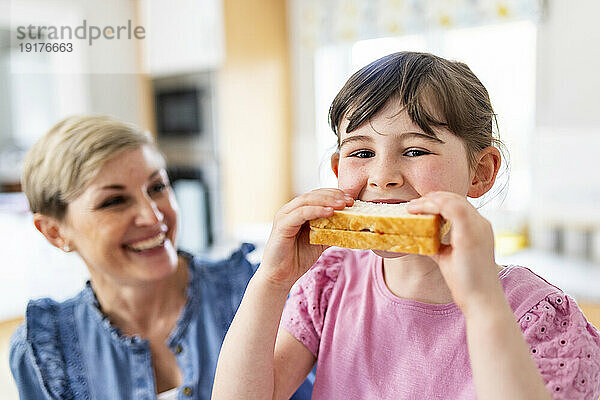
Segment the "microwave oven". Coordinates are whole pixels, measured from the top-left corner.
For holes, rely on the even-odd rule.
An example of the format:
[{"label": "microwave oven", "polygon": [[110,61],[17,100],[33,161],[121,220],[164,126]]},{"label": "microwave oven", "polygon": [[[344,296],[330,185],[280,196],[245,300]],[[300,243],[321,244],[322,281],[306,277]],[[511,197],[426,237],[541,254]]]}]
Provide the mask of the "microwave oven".
[{"label": "microwave oven", "polygon": [[204,135],[205,117],[203,110],[203,100],[204,94],[202,89],[198,88],[185,88],[183,89],[172,89],[157,91],[155,97],[157,129],[159,137],[168,138],[196,136]]}]

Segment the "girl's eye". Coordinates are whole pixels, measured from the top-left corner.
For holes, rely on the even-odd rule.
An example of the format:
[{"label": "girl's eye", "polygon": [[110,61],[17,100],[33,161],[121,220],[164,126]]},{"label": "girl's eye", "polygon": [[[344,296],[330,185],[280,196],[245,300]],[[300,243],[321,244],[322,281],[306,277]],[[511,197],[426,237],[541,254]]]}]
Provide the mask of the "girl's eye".
[{"label": "girl's eye", "polygon": [[115,196],[107,199],[103,202],[101,204],[98,208],[104,208],[119,205],[124,203],[126,199],[122,196]]},{"label": "girl's eye", "polygon": [[149,192],[151,194],[159,193],[165,190],[167,186],[165,183],[161,182],[158,182],[156,183],[150,187]]},{"label": "girl's eye", "polygon": [[410,149],[404,153],[405,156],[412,157],[416,157],[429,154],[432,154],[428,152],[423,150],[417,149]]},{"label": "girl's eye", "polygon": [[375,156],[374,152],[367,150],[360,150],[350,154],[350,157],[363,158],[370,158]]}]

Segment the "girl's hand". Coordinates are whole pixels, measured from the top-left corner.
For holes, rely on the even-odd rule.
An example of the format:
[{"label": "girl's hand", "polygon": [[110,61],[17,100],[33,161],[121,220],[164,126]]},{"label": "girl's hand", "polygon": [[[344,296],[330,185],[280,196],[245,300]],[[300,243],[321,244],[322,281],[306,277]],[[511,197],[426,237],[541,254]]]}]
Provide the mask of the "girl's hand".
[{"label": "girl's hand", "polygon": [[272,230],[264,251],[263,260],[259,269],[260,274],[270,282],[288,289],[313,265],[321,254],[329,246],[319,245],[313,245],[309,243],[309,230],[308,221],[313,219],[332,216],[335,209],[340,210],[353,204],[353,198],[345,194],[341,189],[317,189],[295,198],[280,209],[276,214]]},{"label": "girl's hand", "polygon": [[492,227],[489,221],[482,217],[478,211],[468,202],[466,198],[455,193],[447,192],[431,192],[422,197],[411,201],[408,206],[408,211],[412,213],[438,214],[451,223],[450,245],[441,245],[439,253],[431,257],[437,262],[456,303],[465,314],[471,305],[476,305],[502,292],[498,277],[498,267],[495,262],[494,251],[494,240]]}]

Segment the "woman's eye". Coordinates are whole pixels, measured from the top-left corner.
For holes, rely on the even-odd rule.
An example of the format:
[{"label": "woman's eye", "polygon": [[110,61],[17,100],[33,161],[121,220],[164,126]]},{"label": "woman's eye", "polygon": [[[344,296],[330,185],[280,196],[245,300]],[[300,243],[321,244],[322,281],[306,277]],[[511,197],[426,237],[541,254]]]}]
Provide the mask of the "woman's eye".
[{"label": "woman's eye", "polygon": [[162,182],[158,182],[150,187],[149,192],[150,194],[159,193],[165,190],[167,186],[166,184]]},{"label": "woman's eye", "polygon": [[108,207],[122,204],[125,202],[125,198],[122,196],[116,196],[108,199],[101,203],[100,207],[98,208],[104,208]]},{"label": "woman's eye", "polygon": [[374,152],[367,150],[360,150],[350,154],[350,157],[363,158],[370,158],[375,156]]},{"label": "woman's eye", "polygon": [[428,152],[423,150],[417,149],[410,149],[404,153],[405,156],[412,157],[416,157],[429,154],[432,154]]}]

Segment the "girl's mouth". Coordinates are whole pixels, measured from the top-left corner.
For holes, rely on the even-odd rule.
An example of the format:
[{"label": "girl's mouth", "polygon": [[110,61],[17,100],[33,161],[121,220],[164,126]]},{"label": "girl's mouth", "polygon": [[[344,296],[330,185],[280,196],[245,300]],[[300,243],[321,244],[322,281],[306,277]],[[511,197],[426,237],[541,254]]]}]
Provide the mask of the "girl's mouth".
[{"label": "girl's mouth", "polygon": [[375,199],[371,200],[368,200],[369,202],[378,203],[397,204],[400,203],[406,203],[407,201],[408,200],[392,199]]}]

